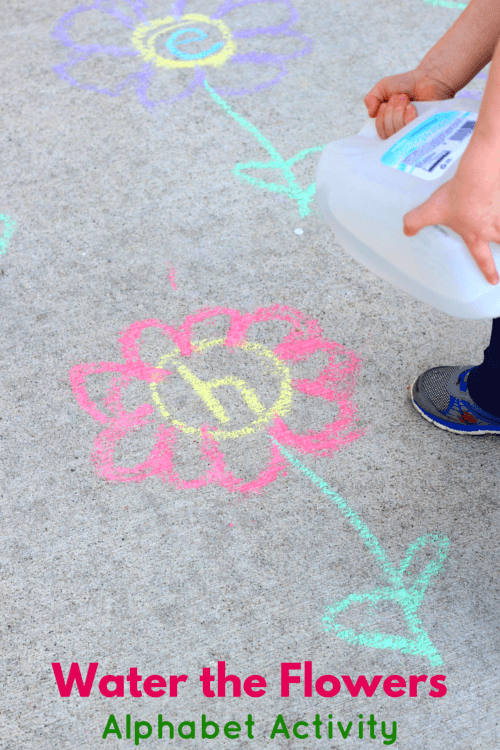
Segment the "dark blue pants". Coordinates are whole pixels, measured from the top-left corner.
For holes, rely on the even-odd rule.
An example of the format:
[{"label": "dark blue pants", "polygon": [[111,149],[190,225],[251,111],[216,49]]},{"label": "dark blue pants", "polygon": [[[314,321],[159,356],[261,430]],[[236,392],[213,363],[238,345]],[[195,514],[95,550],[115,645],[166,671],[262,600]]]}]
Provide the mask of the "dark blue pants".
[{"label": "dark blue pants", "polygon": [[491,337],[489,345],[484,351],[484,362],[469,373],[468,382],[468,389],[471,396],[475,403],[489,413],[500,418],[500,317],[493,320]]}]

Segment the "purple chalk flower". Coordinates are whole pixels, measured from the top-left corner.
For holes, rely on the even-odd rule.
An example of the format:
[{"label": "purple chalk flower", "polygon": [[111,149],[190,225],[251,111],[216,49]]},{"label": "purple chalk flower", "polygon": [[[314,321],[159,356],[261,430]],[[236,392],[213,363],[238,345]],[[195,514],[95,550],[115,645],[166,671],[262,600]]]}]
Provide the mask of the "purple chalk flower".
[{"label": "purple chalk flower", "polygon": [[[68,58],[54,69],[63,79],[80,88],[116,97],[130,87],[134,89],[140,102],[147,107],[170,104],[188,97],[207,81],[218,94],[226,97],[254,93],[278,83],[287,73],[287,60],[308,54],[312,48],[312,41],[292,27],[298,20],[298,13],[289,0],[225,0],[209,14],[189,13],[188,0],[176,0],[169,14],[165,13],[164,4],[154,0],[95,0],[92,4],[78,6],[61,17],[53,33],[54,38],[70,50]],[[272,23],[261,22],[264,14],[275,17]]]}]

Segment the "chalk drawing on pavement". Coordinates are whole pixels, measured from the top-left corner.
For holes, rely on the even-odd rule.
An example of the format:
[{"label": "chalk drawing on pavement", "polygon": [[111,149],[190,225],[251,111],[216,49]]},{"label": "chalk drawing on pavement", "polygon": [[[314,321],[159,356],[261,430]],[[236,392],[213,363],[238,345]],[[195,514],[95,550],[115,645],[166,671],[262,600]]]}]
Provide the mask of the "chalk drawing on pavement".
[{"label": "chalk drawing on pavement", "polygon": [[[255,493],[284,473],[286,464],[277,446],[269,444],[269,436],[305,455],[330,456],[359,438],[364,430],[355,428],[357,417],[353,399],[356,377],[362,363],[353,351],[325,338],[318,322],[289,307],[276,305],[249,313],[221,307],[203,310],[189,316],[177,327],[154,320],[139,321],[131,325],[119,338],[124,362],[105,362],[75,365],[69,374],[74,395],[81,408],[105,428],[94,441],[92,460],[99,475],[111,482],[141,482],[155,475],[181,489],[199,488],[213,482],[233,492]],[[262,441],[263,455],[269,454],[268,462],[251,482],[236,477],[228,467],[222,446],[228,440],[247,440],[251,435]],[[293,414],[298,393],[316,398],[337,408],[333,416],[329,406],[326,426],[300,433],[284,421]],[[120,445],[128,435],[154,424],[155,433],[149,456],[142,462],[130,467],[116,466],[114,456]],[[181,479],[176,469],[176,454],[179,450],[178,438],[182,432],[198,439],[200,458],[209,463],[209,469],[194,479]],[[144,362],[140,356],[141,334],[155,328],[165,336],[168,352],[156,366]],[[288,332],[273,350],[247,338],[254,324],[266,322],[287,323]],[[209,323],[218,316],[229,316],[229,326],[225,338],[195,342],[192,337],[192,326],[202,322]],[[127,388],[136,380],[147,383],[151,398],[133,411],[127,411],[123,404]],[[110,374],[110,383],[103,401],[107,414],[90,398],[86,382],[93,376],[102,373]],[[327,364],[312,378],[294,378],[294,367],[319,352],[324,354]],[[242,423],[224,407],[217,395],[228,388],[242,404],[243,413],[250,415]],[[187,418],[177,414],[186,399],[191,405]],[[175,390],[187,394],[181,400],[181,407],[175,406]],[[200,375],[196,368],[208,367],[212,376]],[[250,384],[247,369],[251,370],[258,387]],[[277,396],[272,401],[262,383]],[[217,354],[215,366],[209,358],[212,352]]]},{"label": "chalk drawing on pavement", "polygon": [[176,291],[177,289],[175,268],[171,265],[170,268],[168,278],[173,290]]},{"label": "chalk drawing on pavement", "polygon": [[[189,97],[205,83],[207,71],[225,66],[233,75],[236,85],[216,90],[219,95],[229,97],[255,93],[276,85],[288,74],[287,61],[309,54],[312,49],[312,41],[294,28],[300,17],[290,0],[260,0],[259,7],[263,10],[272,6],[280,8],[289,16],[281,23],[270,25],[265,22],[252,28],[246,28],[245,7],[251,3],[226,0],[210,15],[184,13],[189,3],[180,0],[174,4],[172,15],[166,18],[148,18],[148,3],[143,0],[126,0],[130,12],[125,13],[114,0],[105,3],[100,0],[96,0],[91,4],[74,8],[60,19],[53,32],[54,38],[69,50],[68,58],[53,69],[61,78],[80,88],[117,97],[130,87],[134,90],[140,103],[147,108],[171,104]],[[79,81],[80,69],[89,59],[103,55],[115,60],[118,67],[120,60],[127,57],[137,61],[137,69],[111,87],[103,80],[93,83]],[[110,17],[120,24],[130,36],[130,45],[118,47],[111,35],[107,43],[80,44],[73,37],[76,22],[81,27],[87,23],[90,29],[95,28],[96,13],[100,14],[104,21]],[[193,76],[181,92],[167,99],[153,100],[148,94],[156,75],[171,74],[178,70],[193,71]],[[269,47],[279,47],[279,39],[286,38],[297,40],[296,49],[290,52],[249,50],[245,40],[255,39]],[[236,83],[241,75],[241,68],[252,68],[256,81],[263,71],[268,80],[260,81],[249,87]]]},{"label": "chalk drawing on pavement", "polygon": [[[442,568],[448,552],[449,539],[434,533],[419,538],[409,547],[399,567],[394,567],[385,551],[356,512],[318,476],[290,452],[291,447],[301,455],[329,456],[361,437],[363,430],[355,429],[356,409],[352,399],[360,361],[353,352],[325,338],[317,322],[290,308],[277,306],[248,313],[226,308],[202,309],[176,326],[152,319],[135,322],[120,337],[122,361],[75,365],[69,376],[77,403],[104,428],[95,439],[91,458],[98,474],[110,482],[142,482],[155,475],[180,490],[200,488],[213,483],[237,493],[259,493],[292,466],[301,471],[329,498],[349,521],[379,565],[385,585],[365,593],[355,593],[327,609],[323,618],[324,627],[353,645],[391,649],[427,658],[433,666],[443,662],[417,615],[429,585]],[[132,88],[143,107],[167,106],[186,99],[202,88],[228,117],[253,136],[269,157],[269,162],[239,162],[234,169],[235,177],[255,187],[294,200],[302,217],[308,216],[314,195],[314,183],[302,189],[293,173],[293,166],[324,147],[305,148],[287,160],[256,127],[234,110],[225,99],[258,92],[277,84],[287,75],[286,61],[310,53],[312,42],[292,28],[299,16],[289,0],[262,0],[262,4],[280,4],[289,11],[288,21],[278,26],[235,30],[226,23],[226,15],[248,3],[225,0],[212,16],[185,13],[186,0],[177,0],[170,17],[148,20],[144,0],[126,0],[132,15],[123,13],[116,2],[96,0],[93,4],[76,8],[62,17],[53,34],[69,51],[69,58],[54,70],[73,86],[115,97]],[[245,377],[216,371],[209,380],[196,373],[194,364],[215,348],[231,359],[239,352],[251,354],[267,376],[280,382],[280,396],[270,405]],[[387,600],[400,607],[413,638],[344,627],[337,619],[357,606],[368,604],[374,612]],[[97,44],[83,45],[72,41],[71,32],[76,16],[90,11],[108,14],[131,31],[129,47]],[[270,454],[268,462],[250,482],[232,474],[222,448],[226,440],[245,440],[249,434],[261,434]],[[284,422],[293,411],[295,391],[337,404],[338,413],[325,427],[300,434]],[[78,66],[96,55],[137,60],[137,69],[111,87],[101,81],[95,84],[78,81]],[[177,377],[191,388],[191,396],[206,416],[201,424],[191,424],[176,415],[160,391]],[[210,73],[219,68],[251,64],[269,69],[269,78],[249,88],[241,84],[224,89],[210,85]],[[145,460],[130,467],[115,464],[115,452],[128,435],[149,426],[155,429],[151,451]],[[187,433],[198,438],[200,455],[209,466],[194,479],[181,478],[176,463],[179,433]],[[252,52],[243,54],[239,49],[240,39],[258,37],[296,37],[302,46],[291,54]],[[247,332],[255,322],[276,320],[289,322],[289,331],[274,350],[246,339]],[[173,346],[154,366],[141,360],[139,349],[142,332],[156,327]],[[179,70],[193,75],[182,91],[166,99],[155,100],[150,97],[151,85],[157,75],[172,75]],[[215,394],[222,387],[231,388],[251,411],[252,420],[236,430],[231,427],[232,416]],[[231,318],[226,338],[197,341],[191,336],[193,325],[222,314]],[[319,351],[328,353],[328,365],[312,379],[293,378],[293,365]],[[147,384],[151,399],[129,412],[123,404],[125,391],[134,380]],[[100,408],[87,392],[87,379],[106,372],[111,380]],[[406,572],[419,550],[434,548],[434,557],[421,574],[410,580]],[[258,178],[258,169],[280,175],[285,184]],[[424,0],[438,6],[461,8],[466,4],[435,0]],[[168,278],[175,289],[173,268]]]},{"label": "chalk drawing on pavement", "polygon": [[[256,432],[263,428],[277,417],[283,417],[290,411],[293,402],[292,385],[290,370],[272,351],[255,342],[243,341],[236,345],[239,349],[250,352],[260,360],[261,369],[264,375],[269,375],[266,370],[272,369],[280,382],[279,398],[268,408],[264,407],[257,393],[244,379],[233,376],[228,376],[207,381],[199,378],[184,362],[179,349],[163,357],[158,366],[158,379],[150,384],[154,402],[166,421],[178,427],[181,431],[202,437],[202,429],[188,425],[175,418],[167,410],[158,393],[157,383],[163,380],[163,371],[169,367],[175,370],[190,386],[220,425],[227,425],[231,420],[223,406],[213,393],[222,386],[231,386],[238,392],[254,418],[251,422],[236,430],[226,430],[219,427],[210,435],[218,442],[228,439],[236,439]],[[208,341],[193,342],[193,349],[200,354],[207,349],[224,346],[224,339]]]},{"label": "chalk drawing on pavement", "polygon": [[[194,68],[201,65],[206,66],[220,67],[234,56],[236,52],[236,44],[228,27],[221,19],[213,19],[203,14],[187,14],[177,21],[173,16],[140,24],[135,30],[132,36],[132,44],[146,62],[151,62],[157,68],[177,69],[184,68]],[[179,45],[186,45],[208,39],[209,34],[197,27],[193,27],[194,23],[216,28],[222,40],[215,42],[210,48],[191,53],[179,49]],[[156,50],[156,43],[161,37],[165,38],[164,47],[170,53],[170,57]],[[191,36],[185,37],[185,33]]]},{"label": "chalk drawing on pavement", "polygon": [[[285,195],[297,204],[301,217],[307,216],[311,210],[309,205],[315,194],[315,182],[311,183],[306,189],[302,189],[297,182],[292,170],[293,165],[304,159],[309,155],[323,150],[324,145],[305,149],[286,161],[271,143],[257,128],[236,112],[205,82],[205,87],[215,102],[243,128],[252,134],[262,148],[266,150],[271,158],[269,162],[258,162],[238,163],[233,172],[238,178],[247,182],[255,187],[279,194]],[[286,181],[286,185],[266,181],[246,173],[254,170],[278,170]]]},{"label": "chalk drawing on pavement", "polygon": [[[365,593],[354,593],[343,600],[327,608],[323,618],[324,630],[331,631],[350,644],[381,649],[390,649],[417,656],[426,657],[432,666],[440,666],[443,660],[425,630],[417,614],[417,610],[423,602],[428,586],[441,570],[447,557],[450,541],[445,535],[431,534],[420,537],[408,548],[399,568],[392,565],[386,552],[358,514],[348,506],[347,502],[322,479],[271,437],[285,459],[302,473],[319,488],[322,493],[329,498],[356,530],[367,549],[375,558],[386,585]],[[378,607],[389,601],[394,603],[400,608],[409,629],[414,637],[408,638],[393,634],[363,630],[363,624],[358,629],[348,628],[337,622],[337,618],[351,608],[368,604],[370,614],[375,615]],[[435,550],[432,560],[416,578],[411,579],[408,573],[408,568],[413,561],[417,552],[427,546],[433,546]]]},{"label": "chalk drawing on pavement", "polygon": [[458,2],[453,1],[455,0],[424,0],[425,3],[435,6],[445,7],[451,9],[463,10],[467,7],[468,3]]},{"label": "chalk drawing on pavement", "polygon": [[6,252],[9,245],[11,239],[16,229],[16,221],[13,217],[6,214],[0,214],[0,255]]},{"label": "chalk drawing on pavement", "polygon": [[[418,615],[429,585],[441,570],[448,553],[449,541],[444,535],[430,534],[418,538],[408,549],[399,567],[392,564],[387,553],[360,517],[339,494],[292,453],[316,456],[330,456],[362,436],[363,430],[355,429],[356,409],[352,399],[360,361],[354,352],[325,338],[318,322],[293,309],[276,305],[249,313],[222,307],[202,310],[189,316],[177,327],[154,320],[137,321],[118,338],[124,362],[105,362],[75,365],[69,374],[72,389],[79,406],[105,428],[95,439],[92,460],[99,475],[110,482],[142,482],[155,475],[180,490],[195,489],[214,483],[232,492],[259,493],[292,466],[302,472],[337,508],[350,523],[379,566],[384,585],[363,593],[355,593],[328,607],[323,616],[323,627],[351,645],[398,651],[427,659],[433,667],[442,664],[443,660],[426,632]],[[226,440],[243,440],[258,433],[271,450],[268,461],[250,482],[234,475],[228,467],[222,446]],[[284,420],[293,410],[295,392],[300,392],[338,404],[336,418],[320,430],[311,429],[304,434],[296,433]],[[353,629],[338,622],[339,617],[361,606],[374,615],[388,601],[400,608],[412,637],[372,631],[365,623]],[[151,424],[155,426],[154,445],[145,461],[130,467],[117,466],[114,461],[115,452],[127,435]],[[198,438],[200,454],[210,467],[194,479],[181,478],[176,468],[177,437],[181,432]],[[201,426],[178,418],[159,390],[160,386],[173,387],[175,374],[187,386],[195,405],[192,415],[204,410]],[[287,322],[288,330],[273,351],[247,338],[252,326],[263,321]],[[168,353],[162,357],[158,365],[151,365],[141,360],[140,347],[143,332],[158,329],[170,344]],[[238,352],[248,355],[260,374],[257,380],[260,384],[274,381],[277,398],[265,407],[265,395],[250,384],[247,371],[242,378],[234,374]],[[218,388],[232,388],[248,408],[252,420],[234,430],[231,415],[217,396]],[[210,323],[220,316],[229,316],[226,338],[195,341],[192,335],[193,326],[203,322]],[[308,360],[317,351],[328,353],[328,364],[313,379],[293,378],[293,364]],[[127,412],[123,404],[126,390],[133,380],[144,381],[149,387],[152,399]],[[89,378],[103,373],[110,374],[110,384],[103,402],[107,414],[91,400],[87,388]],[[208,379],[196,373],[196,367],[210,351],[217,351],[217,367],[232,367],[232,375],[217,371]],[[433,550],[432,559],[420,573],[410,578],[408,570],[417,553],[424,548]]]},{"label": "chalk drawing on pavement", "polygon": [[[53,36],[70,51],[68,59],[53,69],[65,81],[80,88],[116,97],[132,87],[141,104],[148,108],[169,105],[189,97],[200,88],[205,89],[222,110],[254,137],[271,158],[266,162],[239,162],[233,171],[237,178],[253,186],[288,198],[296,203],[302,218],[311,213],[310,204],[316,194],[314,181],[304,190],[297,182],[292,170],[294,165],[325,147],[319,146],[304,149],[289,159],[284,159],[279,152],[259,130],[227,104],[224,98],[254,93],[279,83],[288,72],[285,65],[288,60],[308,54],[312,51],[312,41],[293,28],[299,17],[290,0],[262,0],[261,5],[279,5],[288,12],[288,20],[278,25],[231,29],[223,19],[248,4],[227,0],[211,15],[184,13],[186,1],[177,2],[170,17],[155,19],[147,19],[147,3],[132,0],[128,3],[135,16],[135,22],[112,1],[105,4],[98,0],[93,5],[77,7],[64,15],[54,29]],[[75,21],[91,11],[98,11],[122,23],[131,33],[130,47],[118,47],[112,43],[84,45],[76,43],[71,36]],[[76,76],[80,66],[97,55],[105,55],[117,62],[124,58],[137,59],[138,69],[112,87],[100,83],[94,84],[80,82]],[[253,65],[259,70],[279,71],[270,80],[247,87],[216,89],[207,80],[210,71],[225,66],[233,67],[236,73],[239,65],[248,66]],[[193,78],[181,92],[170,98],[156,101],[148,97],[152,82],[157,75],[170,74],[179,70],[193,70]],[[300,47],[289,54],[266,52],[238,52],[238,45],[244,39],[250,39],[261,36],[267,40],[292,37],[298,40]],[[271,169],[285,180],[285,184],[265,180],[252,173]]]}]

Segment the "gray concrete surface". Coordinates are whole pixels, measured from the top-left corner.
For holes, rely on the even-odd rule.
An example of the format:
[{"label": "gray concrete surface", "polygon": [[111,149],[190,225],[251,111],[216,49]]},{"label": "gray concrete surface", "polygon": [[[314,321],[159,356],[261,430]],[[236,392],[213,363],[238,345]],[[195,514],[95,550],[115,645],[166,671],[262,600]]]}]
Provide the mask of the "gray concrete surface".
[{"label": "gray concrete surface", "polygon": [[[407,387],[421,370],[437,364],[479,363],[490,324],[448,318],[380,281],[349,258],[315,211],[302,218],[295,201],[249,185],[232,174],[236,163],[270,159],[252,135],[200,87],[190,97],[149,111],[130,87],[115,98],[71,85],[54,72],[69,52],[50,34],[77,0],[4,0],[0,22],[2,67],[0,211],[16,217],[17,230],[0,261],[2,351],[1,384],[1,749],[37,750],[133,746],[133,740],[101,737],[109,716],[154,722],[159,712],[176,724],[186,720],[242,721],[252,712],[256,739],[181,740],[143,739],[140,747],[347,747],[384,746],[378,727],[376,739],[354,737],[359,714],[398,725],[397,747],[407,750],[493,750],[499,746],[498,508],[499,444],[495,437],[454,437],[426,423],[408,402]],[[426,592],[417,614],[444,663],[432,665],[426,656],[350,643],[322,627],[324,609],[352,594],[369,592],[384,584],[374,559],[338,508],[293,464],[258,494],[241,494],[213,482],[196,489],[180,489],[157,473],[141,482],[107,482],[91,460],[95,440],[105,427],[81,408],[70,387],[69,372],[79,363],[124,362],[117,337],[134,322],[155,318],[175,327],[202,308],[224,307],[246,312],[284,304],[319,322],[325,338],[355,352],[362,361],[354,393],[360,438],[327,457],[289,451],[336,490],[360,516],[396,566],[416,539],[433,533],[449,539],[448,557]],[[300,17],[293,27],[314,41],[311,53],[286,61],[287,73],[274,87],[224,100],[265,136],[285,158],[357,131],[366,119],[362,96],[384,75],[413,67],[460,13],[421,1],[293,0]],[[303,697],[300,686],[292,686],[291,698],[279,697],[280,662],[312,660],[315,675],[446,675],[446,697],[389,698],[380,687],[372,698],[350,696],[344,687],[335,698]],[[177,698],[103,698],[95,685],[90,697],[59,697],[50,662],[60,662],[66,675],[72,662],[99,662],[98,679],[107,674],[188,674]],[[252,384],[265,406],[273,403],[277,385],[255,356],[214,347],[195,372],[206,381],[232,375]],[[116,448],[115,465],[128,468],[145,460],[154,446],[153,431],[170,427],[154,404],[148,382],[135,378],[123,399],[129,413],[148,402],[154,423],[127,435]],[[263,698],[204,698],[197,675],[221,659],[233,675],[263,674],[270,687]],[[110,16],[111,2],[77,18],[71,32],[78,44],[130,45],[131,31]],[[228,469],[249,482],[270,459],[266,430],[223,443]],[[348,739],[269,737],[278,713],[290,724],[319,715],[356,724]],[[297,432],[317,431],[336,418],[336,404],[296,392],[286,422]],[[158,389],[180,419],[197,427],[214,416],[178,375]],[[78,72],[80,83],[97,83],[103,75],[115,85],[138,69],[137,57],[88,59]],[[192,479],[208,469],[198,434],[179,433],[173,458],[180,480]],[[270,26],[288,17],[285,6],[264,1],[227,15],[226,22],[238,29]],[[208,72],[209,85],[219,89],[266,81],[267,68],[245,65],[235,74],[228,65]],[[241,39],[241,53],[290,54],[303,43],[292,36]],[[376,610],[371,631],[412,638],[400,609],[391,601]],[[179,94],[192,74],[163,69],[151,93],[160,98]],[[254,328],[247,338],[273,350],[289,330],[288,323],[267,323]],[[237,430],[248,421],[245,403],[228,385],[218,393]],[[155,365],[173,346],[162,334],[147,332],[143,357]],[[291,366],[293,378],[314,377],[326,363],[324,351]],[[196,325],[194,340],[225,336],[227,317]],[[101,405],[111,374],[89,376],[89,395]],[[302,188],[314,179],[317,152],[295,166]],[[172,6],[155,0],[143,11],[149,19],[167,17]],[[220,2],[191,0],[184,12],[211,14]],[[359,629],[367,611],[352,607],[345,626]],[[431,558],[428,545],[416,567],[421,571]],[[174,268],[176,290],[168,278]]]}]

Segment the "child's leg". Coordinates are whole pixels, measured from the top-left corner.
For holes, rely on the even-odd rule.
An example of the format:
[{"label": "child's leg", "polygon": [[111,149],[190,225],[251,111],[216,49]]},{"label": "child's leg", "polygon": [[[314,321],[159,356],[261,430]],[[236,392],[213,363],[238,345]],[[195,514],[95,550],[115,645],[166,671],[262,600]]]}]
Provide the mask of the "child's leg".
[{"label": "child's leg", "polygon": [[500,417],[500,317],[493,320],[491,337],[489,345],[484,352],[484,360],[482,364],[472,370],[469,375],[467,383],[469,393],[476,404],[486,411],[495,416]]}]

